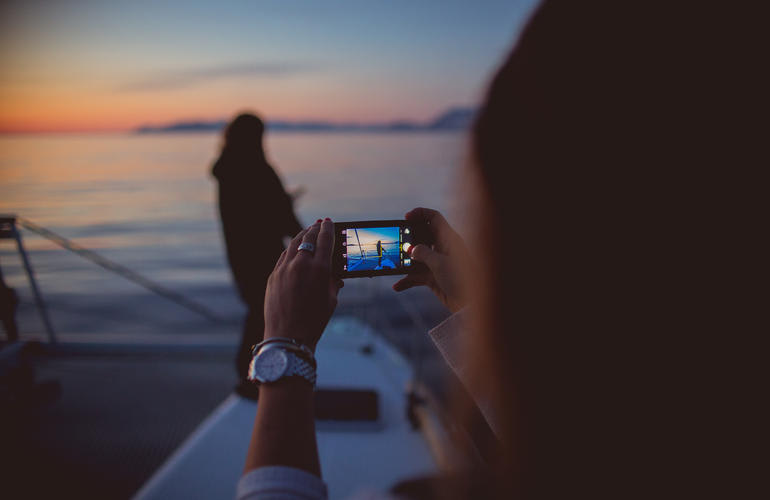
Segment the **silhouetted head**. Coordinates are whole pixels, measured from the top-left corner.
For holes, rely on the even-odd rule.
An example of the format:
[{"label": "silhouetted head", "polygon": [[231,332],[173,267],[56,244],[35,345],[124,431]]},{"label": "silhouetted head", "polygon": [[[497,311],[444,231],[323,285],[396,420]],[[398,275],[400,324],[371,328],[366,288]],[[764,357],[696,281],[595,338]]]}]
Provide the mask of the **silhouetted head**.
[{"label": "silhouetted head", "polygon": [[254,114],[244,113],[236,117],[226,128],[224,134],[224,139],[221,153],[212,170],[212,174],[221,181],[226,178],[241,179],[245,176],[260,175],[266,171],[265,167],[269,168],[263,146],[264,123]]},{"label": "silhouetted head", "polygon": [[243,152],[255,151],[261,153],[263,150],[262,141],[264,130],[264,124],[255,114],[245,113],[238,116],[227,126],[224,136],[224,151]]}]

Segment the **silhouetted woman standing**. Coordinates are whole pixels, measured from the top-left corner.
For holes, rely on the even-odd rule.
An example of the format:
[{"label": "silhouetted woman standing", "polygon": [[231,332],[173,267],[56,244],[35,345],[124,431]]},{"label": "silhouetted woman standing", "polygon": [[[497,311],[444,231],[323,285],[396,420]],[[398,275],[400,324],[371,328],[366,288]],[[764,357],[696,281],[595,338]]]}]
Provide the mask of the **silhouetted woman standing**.
[{"label": "silhouetted woman standing", "polygon": [[236,368],[240,379],[245,380],[250,358],[250,347],[261,340],[264,332],[264,299],[267,280],[284,247],[282,239],[286,236],[293,236],[300,231],[301,227],[294,213],[291,197],[286,193],[280,180],[266,159],[262,139],[265,126],[259,118],[251,114],[241,114],[230,123],[225,132],[223,149],[211,172],[219,183],[219,209],[229,264],[241,298],[248,308],[239,349],[236,358]]}]

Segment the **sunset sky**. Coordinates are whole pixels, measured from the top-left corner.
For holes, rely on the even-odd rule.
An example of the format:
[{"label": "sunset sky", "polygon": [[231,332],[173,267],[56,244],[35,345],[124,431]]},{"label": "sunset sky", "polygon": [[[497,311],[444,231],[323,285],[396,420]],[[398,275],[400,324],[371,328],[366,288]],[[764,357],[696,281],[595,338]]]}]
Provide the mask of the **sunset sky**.
[{"label": "sunset sky", "polygon": [[0,132],[103,131],[130,129],[143,124],[159,124],[188,119],[221,119],[243,109],[253,109],[269,119],[318,119],[336,121],[425,120],[455,105],[476,104],[492,71],[508,49],[536,0],[440,1],[295,1],[291,0],[214,2],[188,1],[171,2],[134,0],[129,2],[80,0],[45,1],[41,0],[7,1],[0,2]]}]

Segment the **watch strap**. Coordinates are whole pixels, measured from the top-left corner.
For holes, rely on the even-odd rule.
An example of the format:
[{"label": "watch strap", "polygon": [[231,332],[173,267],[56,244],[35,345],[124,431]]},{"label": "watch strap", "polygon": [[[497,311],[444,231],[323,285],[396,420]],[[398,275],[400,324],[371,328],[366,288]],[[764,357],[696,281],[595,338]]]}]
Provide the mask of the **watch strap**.
[{"label": "watch strap", "polygon": [[287,355],[289,356],[290,364],[284,376],[296,376],[301,377],[310,383],[314,388],[316,385],[316,378],[317,380],[316,370],[314,366],[302,357],[290,351],[287,351]]},{"label": "watch strap", "polygon": [[253,346],[251,351],[252,357],[257,355],[264,346],[271,344],[280,346],[286,351],[290,351],[295,353],[307,361],[315,368],[316,366],[316,362],[312,350],[304,344],[301,343],[293,339],[287,338],[275,337],[263,341]]}]

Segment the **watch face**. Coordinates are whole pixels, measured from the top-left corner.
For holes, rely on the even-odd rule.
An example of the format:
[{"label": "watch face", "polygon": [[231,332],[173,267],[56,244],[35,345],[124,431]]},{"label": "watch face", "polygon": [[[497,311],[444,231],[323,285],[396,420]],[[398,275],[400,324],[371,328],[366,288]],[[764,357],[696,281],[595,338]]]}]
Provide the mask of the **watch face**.
[{"label": "watch face", "polygon": [[265,348],[252,362],[253,373],[254,377],[261,382],[271,382],[279,379],[286,372],[288,365],[288,356],[282,349],[276,348]]}]

